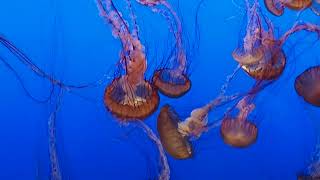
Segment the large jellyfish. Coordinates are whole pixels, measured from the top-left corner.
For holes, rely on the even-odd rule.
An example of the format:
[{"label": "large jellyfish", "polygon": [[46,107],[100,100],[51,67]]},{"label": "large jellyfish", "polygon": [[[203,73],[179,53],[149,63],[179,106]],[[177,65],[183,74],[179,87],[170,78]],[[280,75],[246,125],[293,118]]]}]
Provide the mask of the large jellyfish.
[{"label": "large jellyfish", "polygon": [[293,10],[300,11],[310,7],[313,2],[311,1],[313,0],[264,0],[265,5],[268,11],[274,15],[277,16],[281,16],[284,12],[284,10],[286,7]]},{"label": "large jellyfish", "polygon": [[[248,75],[257,80],[274,80],[280,77],[286,65],[286,56],[284,52],[282,47],[289,37],[297,32],[304,31],[313,32],[320,36],[320,27],[314,24],[309,23],[299,22],[295,23],[294,26],[279,38],[275,38],[274,29],[272,22],[268,18],[261,14],[258,2],[256,0],[252,7],[247,0],[246,2],[247,10],[247,24],[246,33],[240,46],[233,51],[232,55],[235,60],[242,66],[242,68]],[[267,28],[265,30],[264,26],[265,24]]]},{"label": "large jellyfish", "polygon": [[105,105],[110,112],[121,120],[129,120],[144,119],[153,113],[157,108],[159,101],[159,97],[157,92],[149,82],[144,79],[144,75],[147,68],[147,63],[144,51],[144,47],[141,43],[135,31],[131,33],[128,25],[122,17],[120,13],[116,8],[112,0],[97,0],[97,4],[102,18],[112,26],[112,32],[114,36],[120,39],[122,45],[122,49],[120,53],[120,59],[119,64],[121,64],[125,72],[125,74],[115,78],[106,88],[104,98]]},{"label": "large jellyfish", "polygon": [[227,81],[222,87],[220,95],[207,104],[202,107],[194,109],[190,114],[190,116],[183,121],[181,119],[176,111],[171,106],[167,105],[163,106],[158,117],[157,123],[157,127],[160,137],[161,142],[168,153],[173,157],[177,159],[184,159],[191,158],[194,152],[193,153],[192,145],[190,140],[199,138],[202,134],[207,131],[211,128],[218,126],[221,122],[215,122],[210,124],[208,121],[208,115],[211,111],[219,106],[237,99],[240,95],[236,94],[231,96],[226,96],[225,93],[229,83],[235,75],[239,68],[237,68],[234,73],[228,76]]},{"label": "large jellyfish", "polygon": [[[160,92],[167,96],[172,97],[179,97],[183,95],[188,92],[191,87],[191,82],[187,74],[187,58],[184,47],[182,33],[182,25],[181,21],[179,17],[170,4],[170,3],[165,0],[136,0],[141,4],[150,7],[153,11],[161,14],[165,17],[169,24],[169,26],[174,32],[176,43],[176,51],[174,57],[170,61],[168,67],[161,68],[155,71],[153,77],[153,81],[154,85],[158,88]],[[160,5],[161,5],[165,8],[160,10]],[[174,20],[171,20],[173,16]]]},{"label": "large jellyfish", "polygon": [[295,89],[299,96],[303,97],[305,101],[315,106],[316,106],[320,107],[320,66],[313,66],[315,67],[311,67],[306,70],[296,78],[295,83]]}]

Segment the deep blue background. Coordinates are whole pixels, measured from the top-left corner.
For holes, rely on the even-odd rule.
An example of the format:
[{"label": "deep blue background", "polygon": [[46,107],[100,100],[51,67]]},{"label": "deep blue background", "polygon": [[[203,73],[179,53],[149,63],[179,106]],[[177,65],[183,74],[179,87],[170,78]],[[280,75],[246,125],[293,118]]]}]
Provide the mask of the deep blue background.
[{"label": "deep blue background", "polygon": [[[171,169],[171,180],[206,179],[228,180],[235,179],[256,180],[273,179],[290,180],[309,163],[316,141],[320,111],[306,103],[296,95],[293,86],[294,78],[309,66],[319,64],[319,44],[311,45],[317,37],[303,33],[299,33],[285,44],[284,49],[288,57],[288,65],[284,74],[277,82],[263,91],[256,100],[257,107],[252,117],[253,121],[259,124],[259,137],[256,144],[246,149],[234,149],[224,144],[219,135],[219,130],[215,129],[203,136],[197,143],[196,157],[190,160],[177,161],[169,157],[169,162]],[[16,0],[4,1],[0,1],[0,32],[12,41],[32,58],[37,65],[57,78],[73,84],[91,82],[102,78],[117,61],[120,48],[120,42],[112,37],[110,28],[100,17],[94,0],[32,0],[26,1]],[[91,99],[86,100],[74,94],[64,93],[62,106],[57,118],[57,140],[62,174],[64,179],[79,180],[99,180],[106,179],[111,180],[146,179],[151,176],[156,178],[158,170],[158,162],[157,149],[139,129],[132,132],[130,127],[121,127],[105,109],[102,100],[104,88],[110,79],[108,73],[100,87],[75,92]],[[51,103],[39,104],[28,98],[13,74],[0,63],[0,179],[16,180],[48,179],[49,173],[47,122],[50,113],[54,107]],[[201,106],[216,96],[227,75],[231,73],[236,66],[236,62],[232,60],[231,53],[238,43],[240,29],[244,28],[243,18],[245,10],[234,5],[231,0],[225,1],[205,0],[199,14],[201,38],[199,42],[200,48],[198,55],[193,58],[192,89],[187,95],[178,99],[171,99],[161,96],[161,104],[171,103],[184,118],[194,108]],[[149,9],[134,3],[143,41],[148,51],[149,68],[153,65],[153,60],[161,58],[172,44],[167,40],[171,38],[165,20],[158,15],[153,13]],[[30,92],[41,99],[49,95],[49,86],[48,82],[34,75],[5,50],[1,48],[0,53],[7,58],[20,74]],[[194,22],[195,8],[198,1],[194,0],[181,1],[179,6],[175,0],[170,1],[182,17],[187,38],[192,41],[194,34]],[[267,13],[261,3],[263,12],[273,20],[281,35],[292,26],[299,14],[288,10],[283,17],[276,18]],[[253,81],[242,72],[234,80],[229,90],[236,92],[249,88]],[[309,9],[301,14],[300,19],[316,22],[320,21]],[[153,116],[145,121],[155,130],[157,111]],[[118,7],[125,15],[124,1],[114,0]],[[211,122],[217,118],[214,113],[210,115]],[[195,51],[189,48],[189,52]]]}]

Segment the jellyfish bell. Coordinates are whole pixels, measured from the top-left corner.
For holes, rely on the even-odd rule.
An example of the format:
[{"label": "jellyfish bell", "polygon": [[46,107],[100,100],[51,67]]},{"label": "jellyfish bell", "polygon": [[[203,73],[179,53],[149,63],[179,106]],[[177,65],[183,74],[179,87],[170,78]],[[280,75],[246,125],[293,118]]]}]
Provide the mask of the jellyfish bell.
[{"label": "jellyfish bell", "polygon": [[257,80],[274,80],[280,77],[283,72],[285,68],[286,62],[286,58],[285,54],[281,48],[280,50],[278,46],[277,48],[275,48],[269,49],[265,51],[263,60],[256,63],[257,64],[243,65],[241,66],[242,68],[248,75]]},{"label": "jellyfish bell", "polygon": [[312,0],[264,0],[264,3],[266,7],[269,12],[276,16],[280,16],[283,15],[284,11],[285,6],[286,7],[293,10],[300,11],[309,8],[312,4]]},{"label": "jellyfish bell", "polygon": [[190,90],[191,86],[191,82],[187,75],[183,73],[177,71],[173,69],[163,68],[156,71],[155,72],[152,79],[153,83],[158,89],[161,93],[169,97],[173,97],[174,98],[179,97],[185,94]]},{"label": "jellyfish bell", "polygon": [[177,159],[186,159],[191,158],[193,154],[193,150],[191,144],[188,139],[188,138],[184,136],[179,132],[178,128],[178,124],[180,121],[180,119],[174,109],[168,105],[164,105],[166,106],[162,107],[157,121],[157,129],[160,136],[160,139],[163,146],[168,153],[173,157]]},{"label": "jellyfish bell", "polygon": [[310,7],[312,3],[312,0],[282,0],[282,3],[287,7],[290,9],[300,11],[298,10],[303,10]]},{"label": "jellyfish bell", "polygon": [[232,57],[239,63],[245,65],[255,64],[256,63],[262,60],[264,56],[264,50],[262,46],[259,47],[249,52],[244,52],[244,50],[240,48],[235,49],[232,53]]},{"label": "jellyfish bell", "polygon": [[150,83],[144,80],[136,85],[131,85],[128,80],[127,76],[124,75],[113,80],[110,85],[106,88],[104,96],[104,102],[107,108],[111,113],[117,117],[122,120],[129,120],[144,119],[153,113],[157,109],[159,102],[159,97],[157,92]]},{"label": "jellyfish bell", "polygon": [[234,147],[247,147],[256,142],[258,131],[256,125],[247,120],[236,119],[228,117],[223,120],[222,123],[220,131],[222,137],[225,143]]},{"label": "jellyfish bell", "polygon": [[306,70],[295,79],[295,89],[299,96],[303,97],[305,101],[315,106],[316,106],[320,107],[320,66],[316,66],[309,68]]},{"label": "jellyfish bell", "polygon": [[276,16],[280,16],[283,15],[284,11],[284,7],[282,3],[281,4],[279,0],[264,0],[264,3],[268,11],[272,14]]},{"label": "jellyfish bell", "polygon": [[228,115],[224,118],[221,125],[220,132],[221,136],[225,143],[231,146],[241,148],[247,147],[255,143],[258,135],[258,129],[256,125],[248,120],[247,118],[249,113],[255,108],[255,104],[250,104],[247,102],[247,98],[243,98],[237,105],[238,110],[239,108],[239,113],[237,117],[232,117]]}]

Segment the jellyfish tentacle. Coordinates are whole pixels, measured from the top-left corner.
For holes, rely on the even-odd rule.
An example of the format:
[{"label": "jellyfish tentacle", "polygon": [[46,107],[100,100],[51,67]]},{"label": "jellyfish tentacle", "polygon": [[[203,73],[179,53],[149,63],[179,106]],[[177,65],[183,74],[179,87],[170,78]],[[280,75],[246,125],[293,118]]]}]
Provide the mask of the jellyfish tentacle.
[{"label": "jellyfish tentacle", "polygon": [[223,104],[233,101],[241,96],[238,94],[227,96],[225,94],[228,87],[232,79],[233,79],[240,68],[239,64],[233,72],[233,73],[227,76],[226,81],[221,88],[220,93],[217,98],[214,99],[207,104],[200,108],[197,108],[193,110],[190,114],[190,116],[183,121],[178,123],[178,131],[185,136],[191,136],[197,138],[201,136],[201,134],[209,129],[208,124],[208,115],[211,110],[212,112],[212,109],[217,107]]},{"label": "jellyfish tentacle", "polygon": [[147,126],[144,122],[140,121],[138,121],[138,122],[140,126],[147,135],[156,145],[158,149],[160,158],[160,162],[161,166],[162,166],[161,171],[159,175],[159,180],[169,180],[170,178],[170,169],[167,158],[165,154],[165,152],[161,142],[157,136],[155,134],[150,127]]},{"label": "jellyfish tentacle", "polygon": [[282,45],[288,40],[290,36],[298,32],[302,31],[306,31],[315,33],[319,36],[317,37],[320,38],[320,26],[314,24],[303,22],[298,22],[294,24],[292,28],[285,33],[279,40],[279,44]]},{"label": "jellyfish tentacle", "polygon": [[49,96],[43,99],[38,99],[31,94],[24,83],[22,79],[18,73],[4,58],[0,56],[0,61],[12,72],[19,82],[21,84],[22,88],[28,97],[32,99],[34,101],[38,103],[46,103],[51,99],[54,89],[55,86],[51,84],[50,91],[49,95],[47,95]]},{"label": "jellyfish tentacle", "polygon": [[[68,91],[70,91],[74,89],[82,89],[90,87],[98,86],[97,82],[90,83],[86,84],[78,85],[67,84],[55,78],[44,71],[33,62],[23,51],[18,48],[11,42],[3,36],[0,35],[0,43],[14,55],[20,62],[26,66],[34,73],[38,76],[42,78],[46,79],[53,85],[55,85]],[[4,60],[3,58],[2,61]]]},{"label": "jellyfish tentacle", "polygon": [[162,4],[167,8],[174,18],[177,30],[176,29],[175,35],[177,46],[178,52],[177,57],[178,55],[177,59],[179,63],[179,65],[177,69],[177,72],[181,74],[181,73],[185,73],[186,63],[186,56],[183,48],[182,35],[182,24],[180,19],[177,14],[173,9],[171,5],[167,2],[166,1],[162,1]]},{"label": "jellyfish tentacle", "polygon": [[60,89],[54,109],[50,116],[48,120],[48,125],[49,145],[49,151],[51,166],[51,172],[50,174],[51,178],[49,179],[54,180],[61,180],[62,178],[59,163],[57,148],[56,135],[56,119],[57,113],[59,110],[61,106],[61,100],[63,95],[63,91],[64,90]]},{"label": "jellyfish tentacle", "polygon": [[134,12],[132,5],[131,0],[126,0],[126,2],[128,6],[128,8],[130,12],[130,16],[131,20],[133,23],[133,27],[132,36],[135,38],[139,39],[139,27],[137,22],[137,18]]},{"label": "jellyfish tentacle", "polygon": [[237,120],[242,121],[240,122],[246,121],[247,118],[250,113],[255,109],[255,105],[253,103],[249,103],[248,105],[248,99],[246,99],[249,97],[245,97],[247,98],[244,98],[237,104],[237,108],[239,109],[239,113],[237,117]]}]

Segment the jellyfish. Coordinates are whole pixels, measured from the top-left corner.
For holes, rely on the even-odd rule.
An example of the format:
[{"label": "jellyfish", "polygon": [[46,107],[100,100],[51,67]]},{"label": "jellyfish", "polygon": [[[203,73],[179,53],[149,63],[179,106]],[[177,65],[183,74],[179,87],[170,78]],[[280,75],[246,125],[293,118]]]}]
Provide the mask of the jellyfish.
[{"label": "jellyfish", "polygon": [[274,31],[274,28],[272,23],[268,18],[261,14],[258,2],[256,0],[251,7],[248,1],[246,1],[247,11],[247,22],[246,33],[241,44],[241,46],[235,49],[232,54],[233,58],[241,65],[243,70],[250,76],[256,80],[275,80],[279,78],[283,72],[285,68],[287,59],[285,54],[283,50],[283,46],[290,36],[298,32],[303,31],[311,32],[316,33],[319,37],[320,33],[320,27],[314,24],[302,22],[298,22],[290,29],[279,38],[276,38]]},{"label": "jellyfish", "polygon": [[191,157],[193,152],[192,151],[191,143],[189,142],[188,138],[184,136],[180,133],[178,129],[178,125],[181,121],[177,114],[169,105],[164,105],[166,106],[162,107],[157,121],[157,129],[160,136],[160,139],[163,146],[169,154],[173,157],[177,159],[186,159]]},{"label": "jellyfish", "polygon": [[312,4],[313,3],[312,0],[264,0],[265,5],[268,11],[272,14],[276,16],[280,16],[284,13],[284,9],[287,8],[294,10],[299,11],[309,8]]},{"label": "jellyfish", "polygon": [[295,80],[295,89],[298,95],[302,97],[307,102],[312,105],[320,107],[320,66],[315,66],[309,68],[299,75]]},{"label": "jellyfish", "polygon": [[234,60],[241,64],[253,64],[258,62],[261,61],[264,55],[264,48],[262,42],[262,38],[260,37],[269,32],[265,32],[263,28],[262,27],[261,20],[258,13],[257,14],[258,8],[258,3],[255,3],[251,8],[248,1],[246,1],[247,16],[247,20],[246,33],[243,39],[242,45],[241,46],[236,48],[232,53]]},{"label": "jellyfish", "polygon": [[[168,22],[170,28],[174,31],[176,51],[174,57],[170,61],[172,67],[166,67],[158,69],[154,72],[152,80],[154,85],[158,88],[161,93],[169,97],[177,98],[182,96],[190,90],[191,86],[191,82],[187,74],[187,56],[185,52],[184,47],[182,35],[182,24],[180,18],[170,4],[165,0],[135,0],[139,3],[145,6],[152,8],[153,11],[162,14]],[[165,8],[164,10],[160,9],[159,5],[161,5]],[[173,16],[174,20],[171,20]],[[175,27],[171,26],[175,25]]]},{"label": "jellyfish", "polygon": [[206,132],[210,129],[219,125],[221,122],[208,123],[208,114],[214,109],[224,104],[231,102],[240,97],[238,94],[227,96],[225,94],[228,85],[235,75],[239,68],[238,66],[233,73],[227,77],[226,83],[222,86],[220,94],[214,99],[207,104],[201,107],[195,109],[191,111],[190,116],[183,120],[182,120],[172,106],[168,105],[163,106],[158,116],[157,123],[157,127],[161,142],[168,153],[173,157],[177,159],[187,159],[193,157],[194,151],[192,147],[191,140],[200,138],[202,134]]},{"label": "jellyfish", "polygon": [[256,125],[248,120],[248,115],[254,110],[255,106],[254,104],[249,102],[249,97],[245,97],[240,101],[239,102],[236,107],[239,111],[238,116],[234,117],[228,115],[223,119],[220,130],[221,136],[226,144],[230,145],[234,147],[238,147],[240,148],[247,147],[254,143],[255,143],[256,140],[258,135],[258,129]]},{"label": "jellyfish", "polygon": [[147,63],[144,48],[136,34],[137,31],[132,31],[135,33],[131,33],[128,25],[122,17],[120,13],[116,8],[112,1],[113,0],[97,0],[97,3],[100,14],[103,19],[112,26],[112,32],[115,37],[120,39],[122,45],[122,49],[120,53],[120,59],[119,64],[121,64],[126,74],[114,78],[112,82],[106,87],[104,97],[104,102],[108,110],[120,120],[131,120],[144,119],[153,113],[157,108],[159,101],[159,96],[152,84],[145,80],[144,75],[147,68]]},{"label": "jellyfish", "polygon": [[[257,80],[273,80],[278,78],[282,73],[284,69],[286,62],[286,58],[281,46],[279,44],[275,38],[273,29],[273,25],[271,21],[265,17],[262,18],[259,12],[260,10],[258,2],[256,0],[251,7],[248,1],[246,1],[247,13],[247,22],[246,33],[240,46],[235,49],[232,54],[233,58],[240,64],[241,64],[242,68],[248,75]],[[267,28],[264,30],[264,22]]]}]

